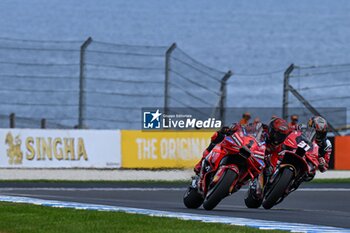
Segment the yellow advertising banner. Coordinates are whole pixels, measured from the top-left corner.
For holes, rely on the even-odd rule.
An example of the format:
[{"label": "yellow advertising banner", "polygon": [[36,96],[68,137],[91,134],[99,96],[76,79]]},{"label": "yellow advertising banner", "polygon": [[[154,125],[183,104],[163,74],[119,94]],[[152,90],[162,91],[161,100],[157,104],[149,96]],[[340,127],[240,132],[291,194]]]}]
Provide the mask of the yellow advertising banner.
[{"label": "yellow advertising banner", "polygon": [[121,130],[122,152],[122,168],[192,168],[199,160],[202,156],[203,150],[209,145],[211,135],[212,137],[213,132],[194,132],[196,131],[188,132],[179,132],[170,131],[172,132],[160,131],[156,132],[148,131],[126,130]]}]

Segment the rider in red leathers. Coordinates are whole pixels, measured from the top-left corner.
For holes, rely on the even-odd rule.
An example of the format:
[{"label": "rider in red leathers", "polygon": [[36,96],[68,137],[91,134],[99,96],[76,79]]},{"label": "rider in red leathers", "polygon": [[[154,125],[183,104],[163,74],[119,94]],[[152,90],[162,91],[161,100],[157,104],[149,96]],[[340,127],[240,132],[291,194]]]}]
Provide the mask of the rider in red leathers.
[{"label": "rider in red leathers", "polygon": [[319,116],[313,116],[308,122],[308,127],[311,127],[315,129],[316,133],[316,137],[315,141],[319,147],[319,164],[318,168],[322,173],[328,170],[330,158],[330,156],[332,152],[332,145],[330,141],[327,138],[328,125],[326,120],[323,118]]},{"label": "rider in red leathers", "polygon": [[285,120],[277,117],[278,118],[273,118],[270,122],[267,130],[266,139],[266,145],[265,158],[266,166],[264,172],[266,176],[268,176],[272,174],[276,167],[279,159],[280,157],[278,153],[282,150],[282,146],[284,141],[291,132],[292,131]]},{"label": "rider in red leathers", "polygon": [[281,118],[277,117],[273,117],[270,122],[269,125],[264,127],[265,131],[265,140],[266,144],[265,157],[265,168],[263,173],[259,175],[256,179],[251,182],[249,186],[249,192],[253,193],[255,199],[262,200],[263,191],[263,187],[264,187],[268,177],[272,175],[276,168],[279,160],[281,159],[279,152],[282,151],[282,147],[283,143],[287,137],[292,131],[285,120]]}]

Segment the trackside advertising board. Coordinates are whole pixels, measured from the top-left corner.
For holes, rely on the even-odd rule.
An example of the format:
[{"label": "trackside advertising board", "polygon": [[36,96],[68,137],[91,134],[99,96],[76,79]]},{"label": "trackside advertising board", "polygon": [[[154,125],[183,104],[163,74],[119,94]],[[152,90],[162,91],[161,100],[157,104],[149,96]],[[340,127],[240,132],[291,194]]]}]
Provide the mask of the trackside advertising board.
[{"label": "trackside advertising board", "polygon": [[179,131],[175,132],[157,131],[158,132],[150,131],[123,130],[121,131],[122,147],[122,167],[125,168],[192,168],[199,160],[202,156],[203,151],[209,144],[213,132],[197,132],[193,131],[191,132]]},{"label": "trackside advertising board", "polygon": [[120,130],[40,130],[31,129],[0,129],[0,167],[3,168],[120,168],[121,155],[120,154]]}]

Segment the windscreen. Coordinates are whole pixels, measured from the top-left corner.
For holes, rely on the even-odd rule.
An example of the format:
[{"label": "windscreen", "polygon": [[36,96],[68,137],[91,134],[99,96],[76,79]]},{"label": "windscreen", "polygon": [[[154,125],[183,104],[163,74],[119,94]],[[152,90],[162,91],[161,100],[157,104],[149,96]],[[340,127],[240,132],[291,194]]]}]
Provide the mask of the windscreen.
[{"label": "windscreen", "polygon": [[258,143],[263,142],[263,136],[262,138],[263,130],[262,123],[258,122],[260,123],[251,123],[244,126],[242,128],[244,134],[250,136],[254,137],[257,141]]},{"label": "windscreen", "polygon": [[316,134],[316,132],[314,128],[308,127],[301,127],[302,136],[305,141],[310,144],[311,143],[315,140]]}]

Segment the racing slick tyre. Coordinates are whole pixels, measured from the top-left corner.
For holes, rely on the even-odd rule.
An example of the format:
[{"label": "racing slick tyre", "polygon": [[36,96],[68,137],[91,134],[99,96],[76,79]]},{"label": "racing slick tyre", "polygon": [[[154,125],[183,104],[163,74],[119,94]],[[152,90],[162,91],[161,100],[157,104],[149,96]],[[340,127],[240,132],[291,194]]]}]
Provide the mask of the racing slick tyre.
[{"label": "racing slick tyre", "polygon": [[276,203],[279,199],[283,197],[285,192],[291,181],[294,175],[292,171],[287,168],[285,168],[279,176],[274,182],[274,183],[271,188],[271,189],[266,195],[264,199],[262,204],[265,209],[271,209]]},{"label": "racing slick tyre", "polygon": [[261,205],[263,200],[262,198],[260,199],[256,198],[252,192],[254,192],[250,189],[248,189],[246,198],[244,199],[245,203],[245,205],[249,208],[259,208]]},{"label": "racing slick tyre", "polygon": [[202,204],[204,199],[201,194],[198,193],[197,190],[192,187],[189,187],[186,191],[184,195],[183,200],[185,206],[190,209],[194,209],[199,208]]},{"label": "racing slick tyre", "polygon": [[223,198],[229,195],[230,188],[233,183],[237,177],[237,174],[233,171],[229,169],[224,172],[221,178],[218,182],[208,193],[203,203],[203,207],[207,210],[211,210],[215,208]]}]

